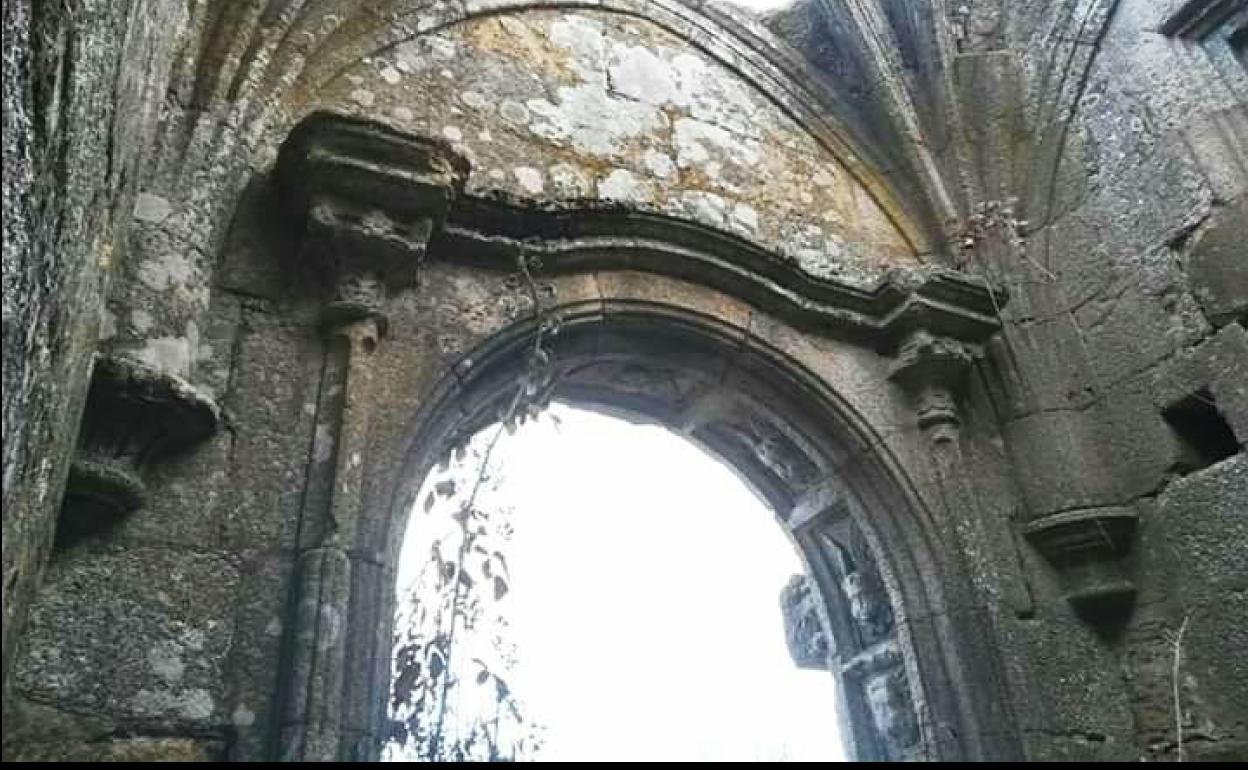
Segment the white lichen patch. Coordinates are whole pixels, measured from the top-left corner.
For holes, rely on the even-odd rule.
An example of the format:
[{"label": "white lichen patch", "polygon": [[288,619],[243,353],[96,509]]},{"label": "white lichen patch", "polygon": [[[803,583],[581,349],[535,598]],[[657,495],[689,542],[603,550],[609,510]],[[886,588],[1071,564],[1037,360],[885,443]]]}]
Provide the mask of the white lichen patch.
[{"label": "white lichen patch", "polygon": [[600,87],[587,86],[559,87],[557,100],[535,99],[528,101],[526,105],[535,118],[529,125],[534,134],[560,144],[568,144],[577,151],[593,156],[615,156],[623,150],[628,142],[665,128],[668,122],[665,115],[655,107],[630,100],[614,98]]},{"label": "white lichen patch", "polygon": [[530,195],[535,196],[543,192],[545,188],[545,182],[542,173],[537,169],[523,165],[512,170],[513,175],[524,192]]},{"label": "white lichen patch", "polygon": [[745,203],[738,203],[733,207],[731,219],[734,229],[741,230],[750,235],[757,230],[759,223],[757,210]]},{"label": "white lichen patch", "polygon": [[678,105],[687,100],[680,91],[671,64],[650,49],[642,46],[613,45],[611,55],[612,60],[608,72],[609,82],[612,90],[619,95],[658,106],[669,104]]},{"label": "white lichen patch", "polygon": [[256,718],[256,713],[242,704],[239,704],[232,713],[231,718],[231,722],[235,727],[242,728],[250,727],[255,724]]},{"label": "white lichen patch", "polygon": [[718,168],[714,175],[718,176],[726,163],[747,170],[759,164],[761,149],[756,142],[741,137],[717,125],[690,118],[676,120],[674,127],[674,141],[677,165],[683,168],[700,168],[705,171]]},{"label": "white lichen patch", "polygon": [[198,269],[192,260],[184,254],[172,253],[144,261],[138,266],[137,279],[144,285],[154,291],[161,292],[173,288],[184,287],[198,279]]},{"label": "white lichen patch", "polygon": [[530,119],[529,110],[523,105],[517,102],[510,100],[504,100],[501,105],[499,111],[500,116],[505,120],[512,123],[520,125],[527,125]]},{"label": "white lichen patch", "polygon": [[132,709],[141,715],[157,717],[178,716],[184,719],[195,721],[202,721],[211,718],[215,707],[210,692],[201,688],[194,688],[181,691],[153,691],[144,689],[137,692],[131,702]]},{"label": "white lichen patch", "polygon": [[169,684],[177,684],[181,679],[185,671],[186,666],[182,659],[182,646],[172,641],[162,641],[151,648],[148,652],[147,658],[149,666],[155,674]]},{"label": "white lichen patch", "polygon": [[555,195],[562,199],[580,199],[590,197],[593,193],[593,182],[585,172],[577,167],[567,163],[560,163],[550,167],[548,172],[552,188]]},{"label": "white lichen patch", "polygon": [[567,14],[550,24],[546,35],[553,45],[567,52],[569,65],[583,81],[605,85],[604,72],[605,50],[605,25],[595,19],[580,14]]},{"label": "white lichen patch", "polygon": [[483,95],[475,91],[465,91],[460,94],[460,101],[466,106],[475,110],[486,110],[490,109],[491,105]]},{"label": "white lichen patch", "polygon": [[709,224],[713,226],[721,227],[726,224],[728,204],[723,197],[714,193],[699,191],[684,191],[677,197],[678,211],[686,217]]},{"label": "white lichen patch", "polygon": [[163,336],[144,340],[142,347],[127,351],[127,354],[140,362],[160,371],[184,377],[189,376],[192,356],[190,341],[184,337]]},{"label": "white lichen patch", "polygon": [[646,169],[655,176],[661,179],[668,179],[676,172],[676,165],[669,155],[656,149],[648,149],[643,156],[643,161]]},{"label": "white lichen patch", "polygon": [[654,196],[649,184],[627,169],[615,169],[598,183],[598,196],[604,200],[620,202],[645,203],[651,201]]},{"label": "white lichen patch", "polygon": [[391,66],[387,66],[382,68],[379,74],[382,80],[389,85],[394,85],[399,83],[402,79],[402,75],[396,67]]},{"label": "white lichen patch", "polygon": [[162,197],[144,192],[137,195],[133,215],[136,220],[151,224],[158,224],[164,221],[173,210],[168,200]]}]

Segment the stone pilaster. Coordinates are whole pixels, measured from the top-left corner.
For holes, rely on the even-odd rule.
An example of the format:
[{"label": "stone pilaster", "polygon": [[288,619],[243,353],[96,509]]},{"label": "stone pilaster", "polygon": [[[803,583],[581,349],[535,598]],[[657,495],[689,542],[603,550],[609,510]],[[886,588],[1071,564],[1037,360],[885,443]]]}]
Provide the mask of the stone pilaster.
[{"label": "stone pilaster", "polygon": [[378,125],[322,114],[310,117],[294,130],[280,152],[276,173],[285,201],[304,233],[296,256],[297,267],[323,295],[319,321],[326,344],[316,415],[318,429],[310,460],[300,521],[291,623],[286,646],[288,679],[285,684],[279,757],[291,761],[341,759],[346,633],[356,532],[360,519],[370,419],[375,398],[374,365],[388,328],[385,306],[390,295],[416,286],[429,241],[444,219],[467,174],[467,165],[439,143],[402,135]]},{"label": "stone pilaster", "polygon": [[919,328],[908,334],[899,345],[891,369],[890,378],[908,391],[914,399],[917,423],[928,441],[929,453],[946,512],[946,526],[953,534],[961,551],[966,557],[971,579],[981,597],[994,603],[1003,602],[1017,615],[1028,615],[1034,610],[1031,594],[1016,564],[999,559],[998,554],[1012,554],[1008,544],[1012,535],[982,509],[975,491],[968,482],[975,472],[967,465],[962,446],[960,401],[963,397],[967,376],[978,354],[977,345]]}]

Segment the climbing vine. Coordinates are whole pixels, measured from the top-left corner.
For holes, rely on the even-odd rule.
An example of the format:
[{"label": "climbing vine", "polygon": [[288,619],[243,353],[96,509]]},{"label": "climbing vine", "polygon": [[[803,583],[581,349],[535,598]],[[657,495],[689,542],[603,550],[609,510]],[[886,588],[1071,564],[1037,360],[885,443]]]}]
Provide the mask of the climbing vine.
[{"label": "climbing vine", "polygon": [[554,288],[534,278],[541,260],[521,248],[516,273],[507,280],[508,290],[522,290],[529,300],[536,329],[511,397],[498,413],[498,425],[460,442],[422,487],[416,524],[431,537],[427,553],[409,555],[423,563],[401,597],[394,644],[390,732],[386,750],[388,758],[433,761],[504,761],[531,758],[541,747],[542,729],[525,711],[507,678],[517,662],[516,648],[507,638],[506,598],[511,588],[506,548],[513,532],[510,507],[485,504],[490,492],[497,490],[501,477],[490,461],[501,437],[542,414],[552,395],[557,381],[548,342],[560,329],[560,320],[552,310]]}]

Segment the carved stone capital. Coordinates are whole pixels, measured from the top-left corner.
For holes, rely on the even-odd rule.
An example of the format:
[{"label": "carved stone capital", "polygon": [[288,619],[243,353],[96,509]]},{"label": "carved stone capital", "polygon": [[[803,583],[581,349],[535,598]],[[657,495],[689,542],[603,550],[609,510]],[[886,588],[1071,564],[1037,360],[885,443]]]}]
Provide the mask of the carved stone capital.
[{"label": "carved stone capital", "polygon": [[960,421],[957,405],[957,396],[967,372],[974,360],[974,353],[966,344],[951,338],[935,335],[925,330],[918,330],[911,333],[900,345],[888,376],[917,397],[917,415],[920,428],[931,433],[934,440],[940,442],[952,440]]},{"label": "carved stone capital", "polygon": [[387,293],[414,286],[432,235],[440,227],[469,173],[468,163],[442,142],[403,134],[380,124],[319,112],[300,122],[280,149],[275,175],[287,209],[303,229],[298,255],[299,267],[312,275],[328,294],[323,320],[330,326],[378,317],[383,331],[382,304]]},{"label": "carved stone capital", "polygon": [[101,357],[95,363],[79,436],[77,453],[71,467],[64,508],[67,516],[115,516],[141,506],[146,495],[142,476],[151,464],[168,454],[205,440],[218,431],[222,424],[222,412],[210,398],[179,378],[126,359]]},{"label": "carved stone capital", "polygon": [[1123,561],[1130,548],[1138,517],[1136,510],[1129,507],[1113,506],[1069,511],[1047,516],[1031,522],[1024,527],[1024,535],[1059,571],[1065,597],[1081,615],[1091,622],[1108,622],[1120,617],[1132,606],[1136,587],[1125,571]]}]

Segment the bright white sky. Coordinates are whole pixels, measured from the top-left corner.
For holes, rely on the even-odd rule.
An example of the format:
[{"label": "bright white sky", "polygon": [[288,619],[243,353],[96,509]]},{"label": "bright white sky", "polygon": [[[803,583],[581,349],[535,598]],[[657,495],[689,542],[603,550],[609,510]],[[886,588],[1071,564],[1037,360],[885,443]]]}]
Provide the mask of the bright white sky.
[{"label": "bright white sky", "polygon": [[835,698],[831,674],[798,670],[787,655],[779,599],[781,587],[801,566],[794,549],[765,506],[731,470],[680,437],[659,427],[636,425],[602,414],[556,405],[550,409],[560,424],[546,417],[499,441],[491,461],[506,477],[497,494],[514,508],[515,535],[508,549],[512,591],[505,600],[520,661],[509,680],[531,717],[547,726],[543,760],[844,760],[834,711]]}]

